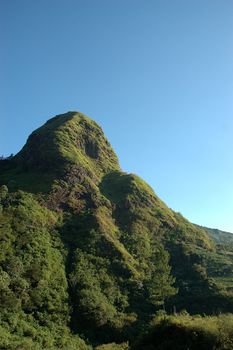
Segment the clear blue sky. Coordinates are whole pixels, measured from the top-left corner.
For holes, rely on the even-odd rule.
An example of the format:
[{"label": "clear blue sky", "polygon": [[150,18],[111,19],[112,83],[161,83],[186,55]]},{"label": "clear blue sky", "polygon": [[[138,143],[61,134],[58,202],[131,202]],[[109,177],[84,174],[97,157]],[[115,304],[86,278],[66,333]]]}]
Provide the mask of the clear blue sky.
[{"label": "clear blue sky", "polygon": [[1,40],[0,73],[1,78],[0,101],[1,126],[0,133],[0,154],[8,155],[19,151],[32,131],[54,115],[71,110],[79,110],[96,120],[102,127],[119,157],[122,168],[126,171],[137,173],[146,180],[170,207],[186,216],[190,221],[211,227],[233,231],[233,0],[45,0],[0,0],[0,34]]}]

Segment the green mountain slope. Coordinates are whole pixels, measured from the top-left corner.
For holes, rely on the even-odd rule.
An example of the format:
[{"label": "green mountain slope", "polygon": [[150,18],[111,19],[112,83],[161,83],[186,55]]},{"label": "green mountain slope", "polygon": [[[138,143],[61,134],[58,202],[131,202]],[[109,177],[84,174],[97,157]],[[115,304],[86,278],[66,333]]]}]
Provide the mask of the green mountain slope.
[{"label": "green mountain slope", "polygon": [[31,134],[22,150],[13,158],[0,161],[0,226],[1,260],[0,281],[1,315],[1,348],[41,349],[86,349],[89,342],[95,345],[107,342],[122,342],[133,338],[153,316],[159,308],[164,307],[169,311],[186,309],[191,312],[207,313],[233,311],[233,291],[218,280],[218,268],[225,261],[228,267],[225,272],[225,279],[232,278],[232,261],[229,255],[223,256],[205,230],[192,224],[166,206],[146,183],[136,175],[124,173],[120,168],[117,157],[99,126],[89,118],[77,112],[70,112],[53,118]]},{"label": "green mountain slope", "polygon": [[233,234],[228,232],[223,231],[216,229],[212,229],[203,227],[204,230],[208,235],[215,243],[215,249],[218,254],[215,254],[211,260],[207,261],[207,263],[209,274],[213,276],[220,289],[224,289],[228,292],[233,292]]},{"label": "green mountain slope", "polygon": [[204,229],[205,231],[216,244],[230,245],[231,247],[233,244],[233,233],[228,232],[219,230],[220,229],[212,229],[210,228],[198,226]]}]

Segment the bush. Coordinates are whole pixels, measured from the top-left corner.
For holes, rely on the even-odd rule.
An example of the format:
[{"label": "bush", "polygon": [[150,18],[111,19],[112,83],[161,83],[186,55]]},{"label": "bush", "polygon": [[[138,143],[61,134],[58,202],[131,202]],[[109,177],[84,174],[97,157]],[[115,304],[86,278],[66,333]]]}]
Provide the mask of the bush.
[{"label": "bush", "polygon": [[140,337],[132,347],[132,350],[171,350],[169,349],[183,350],[187,349],[192,350],[233,350],[233,315],[229,314],[209,317],[203,317],[198,315],[194,316],[191,316],[187,314],[179,314],[181,315],[174,316],[158,317],[153,320],[151,327],[147,333],[140,336]]}]

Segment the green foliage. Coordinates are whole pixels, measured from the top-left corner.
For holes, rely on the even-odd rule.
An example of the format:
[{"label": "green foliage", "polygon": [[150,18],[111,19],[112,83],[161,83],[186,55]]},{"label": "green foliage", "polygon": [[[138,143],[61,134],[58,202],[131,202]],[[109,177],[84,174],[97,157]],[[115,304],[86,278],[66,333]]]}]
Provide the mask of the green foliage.
[{"label": "green foliage", "polygon": [[44,349],[53,350],[61,349],[66,350],[92,350],[91,346],[86,345],[84,341],[79,336],[71,334],[68,328],[63,326],[49,327],[38,325],[30,316],[26,316],[23,314],[15,314],[6,322],[1,317],[0,336],[0,348],[4,350],[20,350],[18,349],[27,350],[40,350]]},{"label": "green foliage", "polygon": [[147,333],[141,335],[131,348],[133,350],[142,350],[140,349],[149,350],[157,349],[164,350],[169,350],[174,348],[178,350],[190,349],[191,350],[231,350],[233,347],[233,316],[230,314],[208,317],[194,316],[190,316],[186,313],[173,316],[157,317],[152,323],[150,328]]},{"label": "green foliage", "polygon": [[169,256],[168,254],[160,244],[157,248],[152,257],[154,262],[156,262],[151,268],[151,277],[148,283],[149,300],[156,305],[164,305],[166,299],[172,296],[177,294],[177,289],[173,287],[174,281],[175,283],[175,278],[171,274],[171,268],[168,263],[169,261]]},{"label": "green foliage", "polygon": [[2,185],[1,187],[0,185],[0,201],[3,201],[6,197],[8,193],[8,189],[6,185]]}]

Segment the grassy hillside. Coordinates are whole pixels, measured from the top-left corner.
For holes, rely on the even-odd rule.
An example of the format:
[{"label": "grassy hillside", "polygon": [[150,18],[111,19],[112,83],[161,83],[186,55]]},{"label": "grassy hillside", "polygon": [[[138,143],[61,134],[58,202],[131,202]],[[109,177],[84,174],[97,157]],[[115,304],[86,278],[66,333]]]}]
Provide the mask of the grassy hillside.
[{"label": "grassy hillside", "polygon": [[220,250],[204,229],[192,224],[179,214],[168,208],[142,179],[135,175],[121,171],[117,158],[99,126],[81,113],[71,112],[51,119],[43,126],[32,133],[23,149],[13,158],[0,161],[0,221],[1,267],[0,286],[1,310],[1,349],[31,349],[51,349],[56,348],[73,349],[88,349],[89,343],[97,347],[106,342],[112,345],[104,345],[106,349],[118,342],[122,350],[148,324],[158,310],[162,308],[168,311],[185,309],[192,313],[233,312],[233,292],[230,287],[232,275],[232,257]]}]

